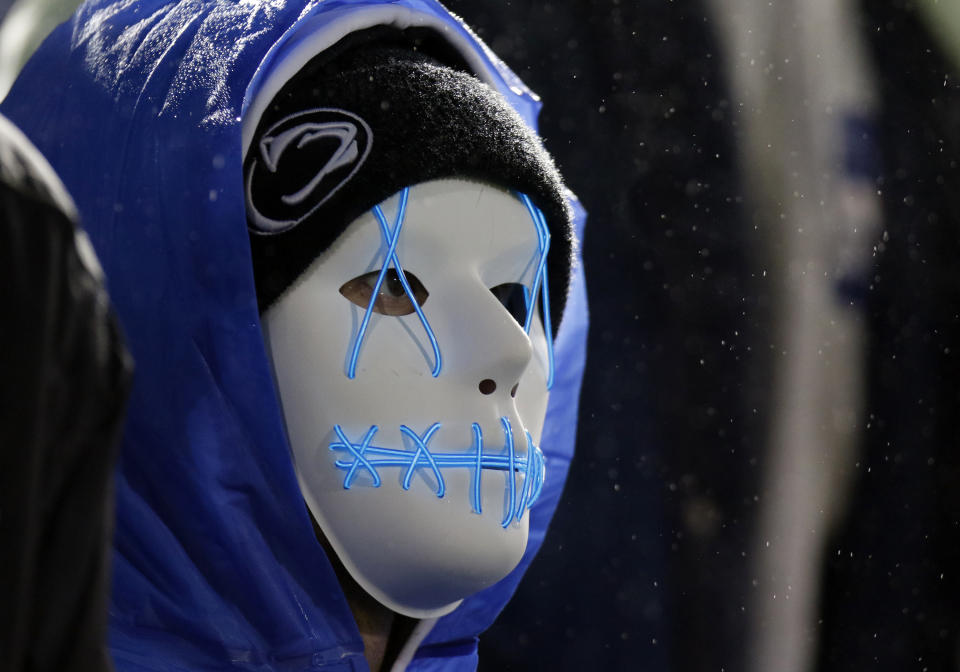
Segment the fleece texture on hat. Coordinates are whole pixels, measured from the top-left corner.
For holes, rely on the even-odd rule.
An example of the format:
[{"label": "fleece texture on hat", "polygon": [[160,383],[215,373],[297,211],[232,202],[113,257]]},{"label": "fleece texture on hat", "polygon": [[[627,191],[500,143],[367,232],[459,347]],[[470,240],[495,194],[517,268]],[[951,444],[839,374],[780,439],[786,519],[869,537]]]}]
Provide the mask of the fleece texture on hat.
[{"label": "fleece texture on hat", "polygon": [[421,53],[392,46],[365,46],[329,59],[312,61],[286,84],[262,116],[244,164],[248,214],[257,293],[261,312],[267,309],[357,217],[405,187],[441,178],[465,178],[528,194],[544,214],[552,234],[548,266],[554,329],[559,324],[569,283],[572,233],[561,177],[536,136],[499,94],[468,73],[448,67]]}]

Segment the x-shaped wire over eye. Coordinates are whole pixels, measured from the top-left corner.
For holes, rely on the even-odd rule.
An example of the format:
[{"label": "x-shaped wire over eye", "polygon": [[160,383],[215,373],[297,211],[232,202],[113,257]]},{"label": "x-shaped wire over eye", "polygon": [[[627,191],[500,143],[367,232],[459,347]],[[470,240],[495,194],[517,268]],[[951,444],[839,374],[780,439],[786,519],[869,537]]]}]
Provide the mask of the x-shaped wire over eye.
[{"label": "x-shaped wire over eye", "polygon": [[433,377],[437,377],[441,370],[442,362],[438,343],[432,329],[419,304],[401,266],[396,250],[405,216],[409,193],[409,187],[400,191],[400,200],[395,223],[392,230],[379,204],[373,207],[373,212],[379,223],[382,236],[387,248],[383,263],[372,291],[371,297],[358,330],[351,352],[347,369],[347,378],[355,379],[358,356],[367,330],[374,306],[390,266],[394,267],[405,293],[410,300],[432,346],[435,362],[432,372]]},{"label": "x-shaped wire over eye", "polygon": [[518,193],[520,199],[526,207],[535,226],[538,238],[538,262],[532,290],[525,296],[527,312],[524,327],[525,332],[529,335],[534,314],[533,306],[535,305],[537,293],[541,292],[544,320],[544,331],[547,344],[548,368],[547,390],[551,389],[554,381],[554,355],[552,326],[550,316],[550,306],[546,265],[550,244],[550,233],[542,211],[536,206],[526,194]]},{"label": "x-shaped wire over eye", "polygon": [[[404,221],[409,194],[409,186],[400,192],[400,199],[395,223],[392,230],[380,205],[374,206],[373,212],[380,226],[381,233],[387,250],[367,307],[352,346],[346,373],[348,378],[355,379],[358,357],[367,331],[374,306],[390,266],[394,267],[399,280],[417,315],[431,344],[434,357],[434,366],[431,373],[435,377],[439,376],[442,366],[442,360],[438,343],[433,331],[418,302],[403,270],[396,250]],[[542,301],[548,361],[547,390],[551,389],[554,381],[554,349],[546,265],[550,244],[550,234],[542,211],[536,207],[527,195],[518,192],[519,197],[526,207],[535,226],[538,239],[538,259],[532,289],[524,292],[527,313],[523,330],[529,335],[532,324],[536,299],[538,292]]]}]

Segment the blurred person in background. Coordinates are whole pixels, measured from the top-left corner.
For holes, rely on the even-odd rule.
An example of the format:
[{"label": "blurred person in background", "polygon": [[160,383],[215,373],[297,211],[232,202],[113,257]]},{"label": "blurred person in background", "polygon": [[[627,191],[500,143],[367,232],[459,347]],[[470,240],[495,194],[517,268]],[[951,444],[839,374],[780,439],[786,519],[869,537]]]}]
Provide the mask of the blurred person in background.
[{"label": "blurred person in background", "polygon": [[770,394],[764,466],[757,482],[758,525],[746,556],[751,575],[749,643],[749,670],[803,671],[811,669],[817,654],[823,563],[846,506],[864,424],[866,336],[865,301],[871,285],[873,248],[880,234],[880,205],[875,184],[878,167],[874,133],[877,97],[871,64],[859,31],[858,8],[854,2],[827,0],[779,1],[715,0],[710,7],[720,31],[732,89],[739,161],[747,186],[746,198],[758,237],[754,252],[769,282],[769,366]]},{"label": "blurred person in background", "polygon": [[875,184],[882,208],[882,232],[877,236],[866,304],[868,335],[864,421],[860,428],[862,451],[857,462],[849,509],[828,550],[821,610],[818,670],[960,670],[960,451],[960,418],[956,411],[960,395],[960,369],[956,351],[960,336],[960,200],[960,175],[956,158],[960,153],[960,14],[956,3],[942,1],[861,0],[859,28],[876,72],[877,108],[876,141],[881,161]]},{"label": "blurred person in background", "polygon": [[[0,328],[0,543],[0,670],[7,672],[70,670],[109,672],[112,668],[106,649],[107,597],[114,512],[114,468],[132,366],[107,296],[103,274],[87,236],[79,226],[76,205],[48,163],[16,127],[0,115],[0,286],[6,310]],[[7,74],[17,70],[3,49],[0,66]],[[8,45],[5,32],[0,45]]]}]

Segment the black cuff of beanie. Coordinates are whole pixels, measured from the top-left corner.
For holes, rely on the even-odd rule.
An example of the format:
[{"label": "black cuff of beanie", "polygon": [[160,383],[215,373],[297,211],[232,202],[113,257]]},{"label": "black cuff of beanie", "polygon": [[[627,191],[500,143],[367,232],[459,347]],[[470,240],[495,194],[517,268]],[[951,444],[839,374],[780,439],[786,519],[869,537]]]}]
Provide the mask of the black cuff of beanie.
[{"label": "black cuff of beanie", "polygon": [[[554,331],[560,323],[570,279],[573,238],[570,215],[559,173],[538,139],[501,95],[469,74],[445,66],[419,53],[393,48],[375,47],[352,51],[328,62],[317,58],[291,79],[275,97],[260,121],[244,165],[255,281],[260,311],[265,311],[356,218],[407,186],[443,178],[469,179],[527,194],[543,213],[551,233],[548,273]],[[292,184],[305,184],[318,168],[305,153],[266,168],[265,146],[284,131],[284,123],[306,112],[329,119],[339,113],[343,119],[355,119],[360,154],[339,169],[330,170],[325,183],[299,211],[280,202]],[[281,232],[264,232],[259,211],[271,212],[285,224]]]}]

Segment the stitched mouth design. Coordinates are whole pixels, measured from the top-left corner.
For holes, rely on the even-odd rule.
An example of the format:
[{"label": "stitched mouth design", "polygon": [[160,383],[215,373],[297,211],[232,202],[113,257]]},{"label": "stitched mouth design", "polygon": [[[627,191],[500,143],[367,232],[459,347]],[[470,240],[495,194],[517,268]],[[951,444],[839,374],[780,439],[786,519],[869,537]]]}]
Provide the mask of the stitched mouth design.
[{"label": "stitched mouth design", "polygon": [[473,469],[472,506],[474,513],[481,514],[482,475],[486,471],[503,472],[505,477],[505,493],[504,516],[500,524],[506,529],[514,519],[521,521],[525,510],[530,509],[541,493],[545,475],[545,458],[540,448],[534,444],[529,432],[525,432],[527,447],[526,453],[518,455],[515,448],[511,424],[506,416],[500,418],[505,441],[503,447],[495,452],[484,448],[483,432],[479,424],[472,423],[473,441],[470,452],[452,453],[430,452],[429,443],[442,424],[434,422],[421,436],[405,425],[400,426],[401,433],[415,445],[414,449],[380,447],[370,444],[380,427],[372,424],[359,443],[349,440],[340,425],[335,425],[334,430],[338,439],[329,444],[330,450],[347,452],[347,458],[335,461],[336,468],[347,472],[343,482],[343,488],[349,490],[360,471],[369,472],[373,487],[381,487],[382,481],[378,468],[405,468],[402,484],[403,490],[409,490],[414,472],[417,468],[430,468],[436,480],[436,495],[442,499],[446,493],[443,469]]}]

